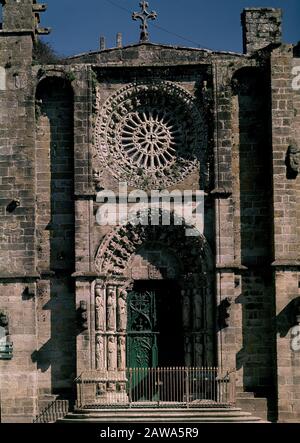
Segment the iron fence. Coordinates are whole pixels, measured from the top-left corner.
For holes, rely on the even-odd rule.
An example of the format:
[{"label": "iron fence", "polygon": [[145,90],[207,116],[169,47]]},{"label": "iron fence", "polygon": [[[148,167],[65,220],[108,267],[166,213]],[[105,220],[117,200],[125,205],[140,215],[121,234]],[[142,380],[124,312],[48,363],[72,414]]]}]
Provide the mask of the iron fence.
[{"label": "iron fence", "polygon": [[85,372],[76,379],[77,389],[77,408],[124,407],[211,407],[232,406],[235,402],[235,370],[229,370],[225,371],[218,368],[168,367],[159,368],[131,368],[121,371],[95,371]]},{"label": "iron fence", "polygon": [[64,417],[68,414],[69,410],[69,401],[67,400],[55,400],[52,402],[43,410],[40,413],[35,419],[32,423],[53,423],[57,421],[59,419]]}]

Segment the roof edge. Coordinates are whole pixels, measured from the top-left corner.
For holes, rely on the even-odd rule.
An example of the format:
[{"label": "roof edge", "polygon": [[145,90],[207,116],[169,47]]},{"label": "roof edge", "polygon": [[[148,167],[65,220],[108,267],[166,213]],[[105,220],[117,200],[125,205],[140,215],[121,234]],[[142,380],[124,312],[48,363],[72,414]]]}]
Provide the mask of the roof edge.
[{"label": "roof edge", "polygon": [[140,43],[127,45],[120,48],[119,47],[109,48],[102,50],[93,51],[85,52],[67,57],[67,60],[71,60],[82,57],[87,56],[101,54],[105,54],[116,51],[121,51],[125,49],[135,48],[142,47],[157,47],[169,49],[179,50],[183,50],[199,52],[204,52],[208,54],[227,54],[231,55],[244,56],[244,54],[239,52],[229,51],[223,51],[213,50],[205,48],[199,48],[183,46],[162,44],[147,42],[143,42],[145,43]]}]

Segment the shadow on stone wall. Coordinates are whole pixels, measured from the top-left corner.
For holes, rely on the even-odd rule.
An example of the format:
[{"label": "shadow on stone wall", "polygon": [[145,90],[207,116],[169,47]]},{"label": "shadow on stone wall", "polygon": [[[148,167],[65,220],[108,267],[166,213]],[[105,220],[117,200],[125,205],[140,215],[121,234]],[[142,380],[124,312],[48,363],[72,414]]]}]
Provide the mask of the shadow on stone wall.
[{"label": "shadow on stone wall", "polygon": [[275,357],[276,353],[276,332],[274,328],[275,308],[274,292],[272,274],[270,267],[272,260],[272,218],[271,214],[272,206],[272,168],[270,126],[270,90],[264,73],[255,68],[244,68],[237,72],[232,81],[233,90],[238,98],[239,158],[240,216],[241,262],[248,270],[242,273],[242,293],[239,299],[242,309],[243,347],[237,355],[237,369],[243,369],[243,382],[245,390],[253,392],[257,395],[267,397],[270,418],[274,416],[274,399],[276,383]]},{"label": "shadow on stone wall", "polygon": [[279,333],[280,337],[286,337],[292,328],[297,325],[297,323],[296,316],[300,314],[300,297],[295,297],[277,316],[277,333]]},{"label": "shadow on stone wall", "polygon": [[32,357],[41,373],[39,377],[39,388],[41,394],[58,394],[62,395],[66,392],[72,392],[76,369],[76,317],[75,286],[71,276],[75,269],[75,250],[74,233],[75,227],[74,204],[74,103],[73,92],[69,82],[60,78],[47,78],[39,84],[36,95],[37,113],[37,225],[38,266],[43,278],[37,285],[38,297],[39,348]]}]

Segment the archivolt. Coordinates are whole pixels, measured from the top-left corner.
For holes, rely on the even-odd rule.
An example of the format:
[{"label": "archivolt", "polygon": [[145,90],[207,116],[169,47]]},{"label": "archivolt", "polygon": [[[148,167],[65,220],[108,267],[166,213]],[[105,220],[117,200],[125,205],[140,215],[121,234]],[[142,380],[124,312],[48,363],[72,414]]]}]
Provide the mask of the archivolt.
[{"label": "archivolt", "polygon": [[204,236],[200,235],[192,237],[186,235],[186,230],[191,227],[186,224],[178,226],[174,223],[174,215],[171,216],[171,226],[146,226],[139,224],[136,225],[130,222],[113,230],[105,237],[98,250],[95,259],[95,265],[98,272],[110,276],[126,276],[126,271],[131,258],[143,245],[151,243],[161,243],[164,247],[173,252],[183,265],[183,273],[185,277],[191,274],[197,274],[211,271],[212,265],[212,255],[208,244]]}]

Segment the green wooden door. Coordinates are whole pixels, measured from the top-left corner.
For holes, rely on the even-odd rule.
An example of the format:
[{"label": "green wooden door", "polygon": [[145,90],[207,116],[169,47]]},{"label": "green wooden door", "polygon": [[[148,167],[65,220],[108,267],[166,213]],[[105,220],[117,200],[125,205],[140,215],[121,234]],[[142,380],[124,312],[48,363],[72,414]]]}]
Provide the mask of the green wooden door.
[{"label": "green wooden door", "polygon": [[127,338],[127,367],[132,368],[147,368],[156,367],[158,363],[158,356],[157,337],[158,333],[157,328],[156,297],[155,291],[134,291],[128,294],[128,315]]},{"label": "green wooden door", "polygon": [[[158,387],[150,381],[150,368],[156,367],[158,363],[157,329],[156,296],[155,291],[140,291],[130,292],[128,295],[128,316],[127,339],[127,367],[131,369],[128,374],[129,389],[131,398],[133,402],[150,401],[152,402],[158,400]],[[134,368],[146,368],[142,370],[137,370]]]},{"label": "green wooden door", "polygon": [[[165,398],[161,386],[165,384],[160,380],[156,379],[157,373],[153,379],[153,371],[149,368],[183,366],[184,362],[183,343],[183,335],[181,327],[181,313],[180,292],[175,282],[168,281],[162,282],[147,282],[137,282],[133,291],[128,294],[127,306],[128,312],[127,337],[127,367],[132,369],[128,371],[128,377],[129,391],[133,402],[156,401]],[[133,368],[145,368],[137,370]]]}]

